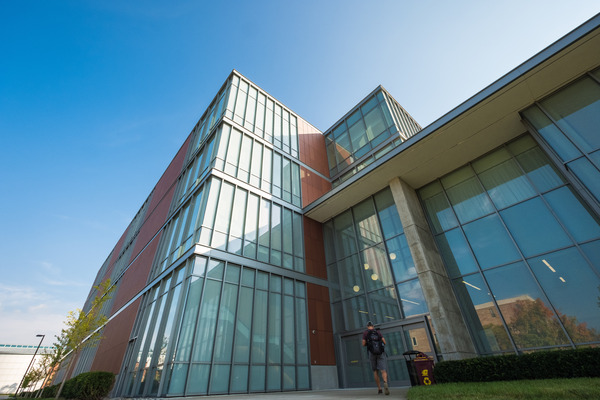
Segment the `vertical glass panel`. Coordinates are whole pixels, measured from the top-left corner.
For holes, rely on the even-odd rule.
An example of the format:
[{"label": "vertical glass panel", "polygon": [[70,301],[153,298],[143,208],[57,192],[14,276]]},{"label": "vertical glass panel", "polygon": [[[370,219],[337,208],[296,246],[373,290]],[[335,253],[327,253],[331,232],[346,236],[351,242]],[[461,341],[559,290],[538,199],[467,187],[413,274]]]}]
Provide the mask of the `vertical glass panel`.
[{"label": "vertical glass panel", "polygon": [[258,229],[259,201],[259,197],[249,192],[245,229],[244,237],[245,241],[244,248],[244,256],[252,258],[256,258],[256,244],[258,236],[257,233]]},{"label": "vertical glass panel", "polygon": [[336,252],[339,258],[356,253],[357,250],[356,245],[356,236],[353,224],[352,215],[350,209],[335,218],[334,223],[335,228],[334,235]]},{"label": "vertical glass panel", "polygon": [[253,288],[242,287],[240,293],[238,318],[236,326],[236,330],[234,356],[234,361],[237,363],[248,363],[249,361],[251,337],[250,334],[252,325],[253,295]]},{"label": "vertical glass panel", "polygon": [[275,104],[274,122],[273,129],[273,142],[277,148],[281,148],[282,144],[281,145],[282,135],[282,120],[281,113],[282,115],[282,110],[281,106],[276,103]]},{"label": "vertical glass panel", "polygon": [[394,287],[388,287],[386,288],[369,293],[368,296],[374,319],[373,322],[378,323],[385,323],[400,319],[401,317],[396,291]]},{"label": "vertical glass panel", "polygon": [[399,234],[403,233],[403,229],[399,215],[390,189],[388,188],[374,195],[374,198],[380,221],[384,237],[388,239]]},{"label": "vertical glass panel", "polygon": [[262,290],[268,290],[269,284],[269,277],[268,273],[261,271],[257,271],[256,284],[256,288]]},{"label": "vertical glass panel", "polygon": [[[259,234],[258,241],[260,246],[268,250],[270,243],[270,209],[271,203],[264,199],[261,199],[260,205],[259,226]],[[268,261],[268,256],[267,259],[263,259],[260,261]]]},{"label": "vertical glass panel", "polygon": [[170,395],[180,395],[184,393],[184,389],[185,385],[188,368],[188,364],[174,364],[170,378],[168,382],[168,389],[167,393]]},{"label": "vertical glass panel", "polygon": [[600,148],[600,135],[598,135],[598,126],[600,126],[600,86],[592,78],[586,77],[568,86],[557,93],[542,101],[541,104],[547,111],[552,119],[556,121],[561,130],[567,134],[584,152],[590,152]]},{"label": "vertical glass panel", "polygon": [[[353,151],[357,151],[368,144],[369,140],[364,124],[365,123],[361,120],[349,128],[349,133],[352,145]],[[360,111],[356,110],[355,114],[360,118]],[[349,121],[348,121],[350,126],[350,119]]]},{"label": "vertical glass panel", "polygon": [[266,376],[265,372],[266,368],[264,365],[251,365],[250,380],[250,392],[263,392],[265,389],[265,382]]},{"label": "vertical glass panel", "polygon": [[367,136],[371,139],[375,138],[383,132],[387,127],[382,113],[380,107],[375,107],[374,109],[365,115],[364,120],[365,120]]},{"label": "vertical glass panel", "polygon": [[223,182],[221,189],[215,222],[213,237],[211,243],[212,247],[225,250],[226,239],[229,228],[231,216],[231,211],[235,186],[226,182]]},{"label": "vertical glass panel", "polygon": [[207,277],[208,277],[221,280],[223,277],[225,263],[223,261],[211,259],[208,263],[207,272]]},{"label": "vertical glass panel", "polygon": [[271,225],[271,263],[277,265],[281,265],[282,235],[281,217],[282,209],[283,208],[273,202],[272,206]]},{"label": "vertical glass panel", "polygon": [[283,220],[282,229],[283,233],[282,237],[283,245],[284,259],[283,266],[286,268],[293,269],[293,260],[292,256],[293,252],[293,230],[292,215],[292,211],[287,209],[283,208]]},{"label": "vertical glass panel", "polygon": [[210,394],[219,393],[227,393],[229,387],[230,365],[220,365],[218,364],[213,366],[213,370],[211,376]]},{"label": "vertical glass panel", "polygon": [[372,200],[369,198],[353,208],[354,217],[356,224],[356,229],[358,233],[359,245],[361,249],[369,247],[382,241],[382,237]]},{"label": "vertical glass panel", "polygon": [[249,370],[248,365],[234,365],[232,370],[232,374],[231,391],[235,393],[243,393],[247,392],[248,388],[248,378]]},{"label": "vertical glass panel", "polygon": [[283,390],[292,390],[296,388],[296,370],[295,366],[284,366],[283,369],[283,377],[282,375],[283,383]]},{"label": "vertical glass panel", "polygon": [[239,179],[245,182],[249,182],[250,172],[250,164],[252,156],[252,151],[253,141],[250,137],[246,135],[242,135],[242,141],[240,154],[239,161],[239,167],[237,175],[238,179]]},{"label": "vertical glass panel", "polygon": [[567,168],[571,169],[575,175],[584,185],[599,202],[600,200],[600,173],[596,167],[585,158],[581,158],[567,164]]},{"label": "vertical glass panel", "polygon": [[281,363],[281,354],[282,346],[281,348],[282,336],[282,304],[281,294],[277,293],[269,293],[269,305],[268,316],[269,320],[268,329],[268,360],[269,364],[277,364]]},{"label": "vertical glass panel", "polygon": [[200,243],[206,245],[210,245],[210,239],[215,217],[215,212],[217,208],[217,203],[220,191],[221,182],[219,179],[213,178],[210,182],[210,188],[206,205],[203,223],[202,224],[203,228],[202,233],[200,239]]},{"label": "vertical glass panel", "polygon": [[256,188],[260,188],[261,177],[262,171],[262,161],[263,145],[258,142],[255,142],[253,148],[252,152],[251,171],[250,179],[249,183]]},{"label": "vertical glass panel", "polygon": [[552,148],[563,161],[568,161],[581,155],[581,153],[573,144],[550,120],[536,105],[522,112],[529,122],[535,127],[538,132]]},{"label": "vertical glass panel", "polygon": [[514,264],[485,272],[485,276],[515,342],[519,349],[568,344],[568,340],[549,304],[523,262],[519,262]]},{"label": "vertical glass panel", "polygon": [[469,246],[461,230],[459,229],[455,229],[435,237],[436,241],[441,254],[443,258],[450,277],[454,277],[471,273],[477,271],[477,265]]},{"label": "vertical glass panel", "polygon": [[357,294],[363,294],[365,290],[365,284],[364,284],[361,270],[363,269],[358,257],[357,255],[353,255],[338,262],[339,276],[341,278],[342,290],[344,294],[344,297],[351,297]]},{"label": "vertical glass panel", "polygon": [[335,153],[337,165],[344,164],[340,167],[342,168],[349,164],[354,160],[350,157],[352,153],[352,149],[350,145],[350,139],[347,131],[343,131],[340,136],[335,138]]},{"label": "vertical glass panel", "polygon": [[267,368],[268,373],[267,380],[267,390],[281,390],[281,365],[269,365]]},{"label": "vertical glass panel", "polygon": [[237,124],[243,125],[243,118],[245,113],[245,109],[247,97],[247,93],[240,88],[238,91],[236,101],[234,114],[233,118],[234,122],[239,123]]},{"label": "vertical glass panel", "polygon": [[210,370],[210,365],[206,364],[192,364],[190,372],[190,376],[194,378],[188,380],[187,394],[206,394],[208,387],[208,382]]},{"label": "vertical glass panel", "polygon": [[553,305],[572,340],[576,343],[600,341],[600,304],[598,298],[600,279],[592,270],[576,248],[572,247],[568,249],[549,254],[528,261],[530,265]]},{"label": "vertical glass panel", "polygon": [[[239,188],[235,191],[235,196],[234,201],[230,227],[231,225],[229,244],[228,249],[229,251],[237,254],[241,254],[241,238],[243,237],[244,227],[244,221],[246,217],[247,191]],[[239,239],[236,241],[233,239]]]},{"label": "vertical glass panel", "polygon": [[282,197],[281,193],[282,181],[282,156],[274,151],[273,153],[273,157],[272,180],[272,194],[277,197]]},{"label": "vertical glass panel", "polygon": [[368,311],[365,295],[360,295],[344,301],[344,307],[345,311],[344,313],[346,324],[346,330],[350,330],[364,328],[368,320],[372,319]]},{"label": "vertical glass panel", "polygon": [[386,251],[384,245],[378,245],[364,250],[361,254],[364,278],[368,290],[372,290],[393,284],[394,280],[388,264]]},{"label": "vertical glass panel", "polygon": [[538,197],[507,209],[501,212],[501,215],[517,244],[525,256],[528,257],[558,248],[570,245],[571,241],[541,199]]},{"label": "vertical glass panel", "polygon": [[264,146],[262,173],[261,189],[270,193],[271,191],[271,176],[272,170],[271,172],[272,162],[272,150]]},{"label": "vertical glass panel", "polygon": [[308,353],[308,335],[306,305],[306,300],[302,298],[295,298],[296,308],[295,312],[296,318],[296,346],[297,364],[309,364]]},{"label": "vertical glass panel", "polygon": [[241,267],[240,265],[234,264],[229,262],[227,265],[225,280],[232,283],[238,284],[240,279]]},{"label": "vertical glass panel", "polygon": [[192,357],[192,361],[199,361],[210,362],[212,358],[212,353],[215,336],[215,329],[219,304],[220,290],[222,285],[220,281],[207,280],[197,325],[197,330]]},{"label": "vertical glass panel", "polygon": [[483,354],[513,350],[512,344],[506,330],[499,312],[495,305],[488,289],[480,274],[474,274],[466,277],[457,279],[453,281],[454,289],[473,338],[478,351]]},{"label": "vertical glass panel", "polygon": [[229,142],[226,155],[226,163],[224,171],[228,174],[232,176],[236,176],[237,169],[240,152],[240,148],[242,133],[235,129],[231,129],[230,135]]},{"label": "vertical glass panel", "polygon": [[577,242],[582,242],[600,237],[600,225],[593,213],[588,210],[582,202],[576,195],[570,187],[563,187],[544,195],[545,198],[562,223]]},{"label": "vertical glass panel", "polygon": [[405,235],[400,235],[386,242],[389,253],[388,254],[394,274],[395,280],[397,282],[409,279],[416,277],[416,270]]},{"label": "vertical glass panel", "polygon": [[295,351],[295,339],[294,335],[295,327],[294,304],[294,297],[290,296],[283,296],[283,363],[288,364],[292,364],[296,362]]},{"label": "vertical glass panel", "polygon": [[266,97],[260,92],[258,96],[258,101],[256,114],[255,125],[255,130],[259,137],[263,137],[264,126],[265,110]]},{"label": "vertical glass panel", "polygon": [[470,167],[466,166],[450,174],[442,179],[442,183],[446,189],[448,196],[461,223],[464,223],[495,211],[490,201]]},{"label": "vertical glass panel", "polygon": [[479,262],[481,268],[483,269],[507,263],[519,259],[520,255],[497,215],[494,214],[463,226],[464,231],[468,241],[470,243],[476,258]]},{"label": "vertical glass panel", "polygon": [[592,266],[596,271],[596,273],[600,275],[600,241],[594,241],[581,245],[580,247],[583,252],[587,258],[590,262]]},{"label": "vertical glass panel", "polygon": [[423,314],[429,312],[420,283],[418,279],[414,279],[398,285],[398,291],[405,319],[406,318]]},{"label": "vertical glass panel", "polygon": [[244,122],[244,127],[252,132],[254,129],[254,122],[256,106],[256,89],[251,87],[250,91],[250,95],[248,98]]},{"label": "vertical glass panel", "polygon": [[267,328],[267,319],[268,293],[261,290],[256,290],[255,295],[253,320],[252,341],[251,355],[253,364],[264,363],[266,362],[266,350]]},{"label": "vertical glass panel", "polygon": [[228,86],[228,100],[226,108],[226,112],[225,115],[229,118],[233,119],[233,112],[235,108],[235,103],[238,89],[237,84],[233,85]]},{"label": "vertical glass panel", "polygon": [[274,103],[271,99],[267,99],[267,106],[265,118],[265,138],[267,141],[272,143],[273,139],[273,115]]},{"label": "vertical glass panel", "polygon": [[298,207],[302,207],[301,196],[301,184],[300,171],[300,167],[297,163],[292,163],[292,187],[291,185],[292,193],[292,203]]},{"label": "vertical glass panel", "polygon": [[227,283],[224,284],[221,302],[219,306],[219,316],[216,334],[214,355],[213,360],[219,362],[230,362],[232,353],[233,342],[237,300],[237,285]]},{"label": "vertical glass panel", "polygon": [[244,268],[242,274],[242,285],[253,287],[254,287],[255,275],[255,270],[251,268],[245,267]]},{"label": "vertical glass panel", "polygon": [[282,167],[282,183],[283,193],[282,198],[284,201],[291,202],[291,192],[292,188],[291,186],[292,182],[291,173],[291,164],[290,160],[283,156]]},{"label": "vertical glass panel", "polygon": [[440,233],[448,229],[458,226],[458,223],[454,214],[447,200],[440,183],[436,181],[419,190],[419,194],[424,204],[425,211],[429,218],[431,224],[435,233]]},{"label": "vertical glass panel", "polygon": [[194,331],[202,290],[203,282],[202,278],[193,277],[189,280],[190,284],[186,302],[178,340],[174,356],[175,361],[189,361],[189,359]]},{"label": "vertical glass panel", "polygon": [[518,202],[534,196],[535,192],[515,161],[511,158],[507,150],[503,148],[472,163],[490,197],[498,209],[505,208]]}]

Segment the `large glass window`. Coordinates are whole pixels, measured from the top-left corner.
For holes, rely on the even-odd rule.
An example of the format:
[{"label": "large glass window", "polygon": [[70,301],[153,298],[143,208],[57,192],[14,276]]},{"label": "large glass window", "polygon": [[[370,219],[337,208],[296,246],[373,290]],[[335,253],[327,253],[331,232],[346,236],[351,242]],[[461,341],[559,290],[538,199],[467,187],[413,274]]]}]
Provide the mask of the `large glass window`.
[{"label": "large glass window", "polygon": [[[600,274],[595,265],[599,262],[597,241],[600,237],[600,224],[596,215],[581,199],[530,136],[524,136],[418,190],[421,199],[459,302],[479,353],[486,354],[576,345],[580,343],[600,343],[600,315],[597,302]],[[461,223],[458,227],[454,214]]]},{"label": "large glass window", "polygon": [[428,312],[414,264],[391,192],[388,188],[367,199],[324,224],[324,235],[328,276],[330,283],[330,297],[333,302],[335,320],[334,329],[338,332],[362,328],[368,320],[380,324]]},{"label": "large glass window", "polygon": [[549,96],[523,112],[525,117],[550,147],[564,166],[564,172],[572,175],[583,184],[599,204],[600,202],[600,157],[600,83],[598,69]]},{"label": "large glass window", "polygon": [[119,390],[122,396],[175,396],[259,392],[267,390],[296,390],[309,388],[308,368],[309,364],[308,349],[306,286],[303,282],[217,259],[194,256],[150,290],[143,300],[139,323],[130,344],[133,356],[127,363]]}]

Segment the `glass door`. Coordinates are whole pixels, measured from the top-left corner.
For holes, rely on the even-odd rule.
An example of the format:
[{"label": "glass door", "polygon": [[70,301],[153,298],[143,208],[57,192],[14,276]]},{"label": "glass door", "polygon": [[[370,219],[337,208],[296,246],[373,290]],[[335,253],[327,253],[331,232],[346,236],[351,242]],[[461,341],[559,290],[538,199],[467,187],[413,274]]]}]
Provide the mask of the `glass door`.
[{"label": "glass door", "polygon": [[[403,324],[392,327],[387,327],[380,330],[386,341],[386,352],[388,360],[388,378],[391,386],[410,386],[410,381],[403,353],[410,350],[417,350],[436,358],[432,338],[425,318],[419,321]],[[362,345],[362,331],[341,336],[342,359],[341,372],[343,387],[352,388],[373,386],[374,382],[373,373],[370,367],[367,351]]]}]

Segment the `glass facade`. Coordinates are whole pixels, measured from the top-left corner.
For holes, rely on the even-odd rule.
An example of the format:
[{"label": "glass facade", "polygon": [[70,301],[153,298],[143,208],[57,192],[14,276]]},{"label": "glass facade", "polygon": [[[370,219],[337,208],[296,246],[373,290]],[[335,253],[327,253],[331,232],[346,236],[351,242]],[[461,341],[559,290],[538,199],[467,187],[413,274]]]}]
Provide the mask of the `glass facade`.
[{"label": "glass facade", "polygon": [[306,290],[304,282],[218,259],[195,256],[159,282],[145,295],[130,344],[130,349],[123,372],[122,396],[172,396],[259,392],[275,390],[310,389],[308,346]]},{"label": "glass facade", "polygon": [[596,69],[565,88],[546,98],[523,112],[524,117],[531,123],[537,132],[549,146],[566,173],[574,176],[592,196],[596,203],[600,206],[600,69]]},{"label": "glass facade", "polygon": [[327,269],[330,285],[330,294],[334,318],[334,332],[339,333],[364,328],[369,320],[376,324],[384,324],[428,312],[423,294],[393,198],[389,189],[385,189],[325,223],[324,230]]},{"label": "glass facade", "polygon": [[[281,104],[234,72],[213,101],[192,132],[184,168],[178,179],[170,209],[170,216],[163,228],[149,279],[159,281],[146,289],[130,341],[117,390],[122,397],[171,396],[310,389],[306,282],[297,279],[297,274],[305,271],[298,140],[297,117]],[[197,245],[220,252],[221,258],[200,256],[191,250]],[[240,257],[250,261],[252,267],[239,263]],[[286,271],[294,271],[296,278],[286,276]],[[227,258],[229,253],[237,262]],[[273,274],[273,268],[282,272]]]},{"label": "glass facade", "polygon": [[600,252],[600,224],[598,218],[577,194],[532,138],[526,135],[420,189],[419,194],[460,305],[479,353],[484,354],[525,351],[549,347],[582,346],[600,342],[600,317],[598,299],[600,280],[597,257]]},{"label": "glass facade", "polygon": [[330,175],[334,187],[342,183],[376,160],[380,158],[409,137],[418,132],[421,128],[407,112],[383,89],[379,88],[360,103],[341,120],[324,133],[326,141]]}]

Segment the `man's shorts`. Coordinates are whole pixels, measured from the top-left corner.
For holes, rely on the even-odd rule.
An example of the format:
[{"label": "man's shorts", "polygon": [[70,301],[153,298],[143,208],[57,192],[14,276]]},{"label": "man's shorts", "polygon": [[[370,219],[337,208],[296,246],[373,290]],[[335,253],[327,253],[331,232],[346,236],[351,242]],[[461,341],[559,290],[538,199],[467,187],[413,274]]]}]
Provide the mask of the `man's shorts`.
[{"label": "man's shorts", "polygon": [[372,370],[374,371],[379,370],[387,370],[387,358],[385,352],[380,355],[375,355],[370,352],[369,353],[369,358]]}]

